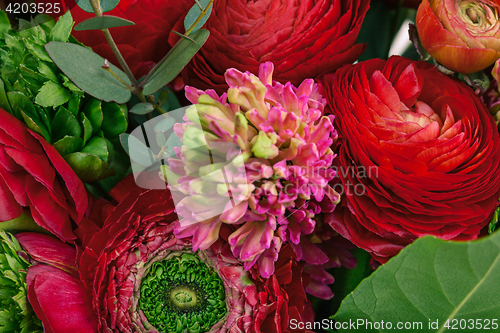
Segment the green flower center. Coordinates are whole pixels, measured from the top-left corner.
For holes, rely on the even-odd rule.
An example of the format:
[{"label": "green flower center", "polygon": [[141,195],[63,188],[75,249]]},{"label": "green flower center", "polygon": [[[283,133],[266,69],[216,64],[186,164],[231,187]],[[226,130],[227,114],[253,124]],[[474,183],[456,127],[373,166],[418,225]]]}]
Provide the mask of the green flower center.
[{"label": "green flower center", "polygon": [[219,275],[196,255],[185,253],[179,256],[159,262],[155,262],[149,271],[143,278],[141,282],[141,296],[139,302],[139,307],[143,312],[150,324],[161,332],[207,332],[217,323],[223,319],[227,311],[225,290],[224,285]]}]

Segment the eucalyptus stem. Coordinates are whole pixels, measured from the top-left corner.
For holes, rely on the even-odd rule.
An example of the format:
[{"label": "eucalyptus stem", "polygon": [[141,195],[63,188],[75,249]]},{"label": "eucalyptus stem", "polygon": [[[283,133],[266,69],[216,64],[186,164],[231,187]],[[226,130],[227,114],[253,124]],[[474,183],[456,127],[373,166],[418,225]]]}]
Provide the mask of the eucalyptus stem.
[{"label": "eucalyptus stem", "polygon": [[[201,10],[200,14],[196,20],[186,32],[184,35],[183,35],[178,34],[182,37],[188,37],[188,36],[202,19],[207,13],[209,8],[213,4],[214,0],[210,0],[210,1],[204,10]],[[147,75],[142,82],[144,83],[144,84],[148,82],[151,77],[155,74],[157,69],[161,67],[161,66],[167,59],[173,49],[173,47],[155,66]],[[200,5],[197,2],[198,6]]]},{"label": "eucalyptus stem", "polygon": [[[103,29],[102,31],[104,34],[105,38],[110,46],[120,65],[126,74],[129,78],[135,91],[139,91],[140,89],[137,79],[136,79],[118,48],[115,42],[110,33],[109,29]],[[100,4],[99,0],[89,0],[94,11],[96,16],[99,17],[103,16],[103,13]],[[145,103],[145,97],[144,100]]]},{"label": "eucalyptus stem", "polygon": [[210,0],[210,1],[204,10],[202,10],[200,14],[196,20],[186,32],[184,35],[187,36],[192,32],[197,25],[207,13],[209,8],[213,4],[214,0]]}]

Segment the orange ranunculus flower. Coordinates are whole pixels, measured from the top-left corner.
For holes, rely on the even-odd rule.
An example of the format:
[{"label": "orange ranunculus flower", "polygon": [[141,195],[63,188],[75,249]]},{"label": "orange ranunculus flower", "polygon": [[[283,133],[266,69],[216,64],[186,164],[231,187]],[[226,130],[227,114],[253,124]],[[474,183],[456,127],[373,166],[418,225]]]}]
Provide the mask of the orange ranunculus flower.
[{"label": "orange ranunculus flower", "polygon": [[416,23],[420,40],[425,50],[441,64],[454,71],[467,74],[479,71],[493,64],[500,56],[500,23],[499,19],[500,1],[496,0],[423,0],[418,9]]}]

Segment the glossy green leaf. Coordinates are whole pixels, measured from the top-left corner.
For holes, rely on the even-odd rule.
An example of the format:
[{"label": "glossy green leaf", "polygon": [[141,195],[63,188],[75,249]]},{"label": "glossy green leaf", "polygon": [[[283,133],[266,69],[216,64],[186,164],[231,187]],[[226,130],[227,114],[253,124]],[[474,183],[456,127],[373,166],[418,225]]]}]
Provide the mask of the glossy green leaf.
[{"label": "glossy green leaf", "polygon": [[119,137],[110,141],[113,147],[113,158],[110,166],[114,168],[116,172],[116,176],[109,177],[102,180],[98,181],[99,187],[104,190],[105,193],[109,193],[110,190],[121,180],[127,175],[131,173],[130,158],[124,150],[120,142]]},{"label": "glossy green leaf", "polygon": [[0,33],[4,33],[11,29],[11,25],[6,12],[2,11],[0,11]]},{"label": "glossy green leaf", "polygon": [[103,117],[103,121],[101,127],[104,134],[107,138],[112,138],[116,137],[127,130],[128,124],[128,118],[127,109],[125,105],[118,105],[114,103],[109,103],[103,102],[102,105]]},{"label": "glossy green leaf", "polygon": [[[198,18],[200,16],[201,12],[199,5],[195,4],[189,11],[184,19],[184,23],[185,31],[189,30]],[[193,33],[201,29],[211,15],[213,5],[211,3],[208,10],[201,20],[197,24],[191,32]],[[199,0],[199,4],[201,5],[203,9],[206,9],[211,0]]]},{"label": "glossy green leaf", "polygon": [[[107,12],[112,10],[118,5],[120,0],[100,0],[100,3],[102,12]],[[82,9],[87,12],[91,13],[95,13],[91,5],[89,0],[75,0],[76,4]]]},{"label": "glossy green leaf", "polygon": [[93,137],[81,151],[83,153],[92,154],[98,156],[103,162],[108,163],[108,160],[110,156],[106,142],[104,138],[95,136],[96,137]]},{"label": "glossy green leaf", "polygon": [[66,161],[72,168],[80,179],[85,182],[91,182],[106,178],[115,175],[115,170],[106,163],[101,160],[98,156],[94,155],[90,155],[85,153],[80,152],[76,152],[63,157]]},{"label": "glossy green leaf", "polygon": [[43,45],[32,41],[30,40],[24,39],[26,47],[30,52],[32,54],[38,58],[39,59],[44,61],[51,62],[52,61]]},{"label": "glossy green leaf", "polygon": [[28,115],[23,111],[21,109],[21,114],[28,128],[29,128],[35,132],[42,135],[45,139],[46,141],[51,142],[51,138],[50,134],[44,125],[42,124],[40,119],[32,115]]},{"label": "glossy green leaf", "polygon": [[9,101],[7,97],[6,88],[5,90],[5,85],[2,79],[0,77],[0,108],[11,113],[12,113],[12,110]]},{"label": "glossy green leaf", "polygon": [[53,64],[42,61],[39,61],[38,69],[41,74],[46,78],[56,83],[60,82],[59,81],[57,77],[56,70],[49,65]]},{"label": "glossy green leaf", "polygon": [[49,39],[51,41],[63,42],[67,42],[70,36],[74,23],[70,11],[66,11],[68,12],[60,17],[51,32]]},{"label": "glossy green leaf", "polygon": [[[356,290],[343,301],[339,311],[333,318],[338,322],[349,322],[349,320],[392,323],[392,329],[388,329],[386,325],[377,329],[364,326],[355,328],[340,329],[339,332],[394,332],[397,322],[423,323],[420,329],[406,330],[410,332],[435,332],[440,333],[448,331],[445,326],[447,324],[451,327],[455,322],[469,325],[469,319],[481,320],[481,325],[485,324],[484,320],[489,318],[491,327],[491,319],[497,319],[500,312],[500,300],[496,292],[500,278],[500,233],[496,233],[477,241],[467,242],[448,242],[429,236],[417,240],[384,265],[379,268],[359,285]],[[480,332],[481,330],[467,330],[461,327],[460,332]],[[430,323],[438,323],[430,327]]]},{"label": "glossy green leaf", "polygon": [[[120,141],[124,149],[129,156],[134,156],[134,161],[138,163],[143,166],[149,166],[154,163],[155,159],[154,155],[150,148],[145,145],[137,138],[126,133],[120,134]],[[133,154],[130,153],[133,152]]]},{"label": "glossy green leaf", "polygon": [[34,105],[28,97],[22,93],[18,91],[7,92],[7,97],[10,103],[13,113],[19,120],[23,120],[20,110],[22,110],[26,113],[33,116],[36,112]]},{"label": "glossy green leaf", "polygon": [[65,136],[65,137],[59,140],[52,145],[57,149],[57,150],[60,154],[63,157],[67,155],[78,151],[82,148],[83,144],[83,140],[79,137]]},{"label": "glossy green leaf", "polygon": [[80,113],[79,116],[83,131],[83,144],[85,145],[92,135],[93,131],[93,127],[91,122],[90,121],[86,116],[84,113]]},{"label": "glossy green leaf", "polygon": [[65,108],[64,107],[60,107],[52,120],[52,125],[51,123],[52,131],[52,137],[54,141],[58,141],[66,136],[81,137],[81,127],[79,122],[76,118],[74,114]]},{"label": "glossy green leaf", "polygon": [[57,107],[67,102],[71,96],[69,91],[62,86],[52,81],[47,81],[40,90],[38,94],[35,99],[35,102],[40,105],[46,107]]},{"label": "glossy green leaf", "polygon": [[188,36],[196,42],[185,39],[180,39],[169,53],[166,60],[158,67],[153,68],[154,73],[144,86],[143,94],[148,95],[156,92],[175,78],[189,62],[199,49],[203,46],[209,35],[209,30],[201,29]]},{"label": "glossy green leaf", "polygon": [[131,113],[142,115],[147,114],[153,111],[154,110],[154,106],[150,103],[139,103],[135,105],[130,110]]},{"label": "glossy green leaf", "polygon": [[86,20],[77,25],[74,29],[75,31],[98,30],[102,30],[116,27],[127,26],[131,26],[136,24],[131,21],[119,17],[113,16],[106,16],[94,17]]},{"label": "glossy green leaf", "polygon": [[85,104],[83,108],[83,111],[86,116],[89,120],[92,125],[93,129],[93,133],[96,133],[100,128],[102,124],[104,116],[103,117],[102,106],[102,101],[101,101],[97,99],[93,98]]},{"label": "glossy green leaf", "polygon": [[[92,51],[82,46],[70,43],[50,42],[45,47],[49,55],[57,66],[81,89],[92,96],[105,101],[114,101],[118,103],[127,103],[131,96],[131,91],[119,81],[110,73],[101,67],[105,64],[103,58]],[[130,85],[130,81],[125,73],[110,63],[111,70],[126,83]]]}]

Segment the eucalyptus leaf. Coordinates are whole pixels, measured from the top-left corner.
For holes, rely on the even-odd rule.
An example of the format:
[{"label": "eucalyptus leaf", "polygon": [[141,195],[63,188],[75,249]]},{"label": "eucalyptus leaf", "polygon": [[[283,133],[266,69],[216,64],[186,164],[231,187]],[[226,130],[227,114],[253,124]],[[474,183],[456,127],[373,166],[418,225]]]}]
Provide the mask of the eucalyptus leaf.
[{"label": "eucalyptus leaf", "polygon": [[[78,87],[92,96],[105,101],[114,101],[118,103],[127,103],[131,96],[131,91],[119,81],[110,73],[101,67],[105,64],[104,59],[92,51],[82,46],[70,43],[50,42],[45,45],[45,48],[54,62]],[[130,85],[130,81],[125,73],[110,63],[110,69],[122,80]]]},{"label": "eucalyptus leaf", "polygon": [[[107,12],[112,10],[118,5],[120,0],[100,0],[100,3],[102,12]],[[95,13],[91,5],[89,0],[75,0],[76,4],[82,9],[87,12],[91,13]]]},{"label": "eucalyptus leaf", "polygon": [[153,111],[154,110],[154,106],[152,104],[148,103],[139,103],[135,105],[130,109],[131,114],[132,113],[142,115],[147,114]]},{"label": "eucalyptus leaf", "polygon": [[150,148],[145,145],[138,139],[134,136],[130,136],[132,135],[125,133],[120,135],[120,141],[124,149],[129,156],[134,156],[133,160],[141,165],[146,167],[151,165],[155,162],[155,158],[153,153]]},{"label": "eucalyptus leaf", "polygon": [[[482,329],[476,330],[464,329],[462,324],[470,325],[469,320],[480,320],[482,326],[486,324],[485,320],[489,319],[491,329],[493,319],[497,319],[500,312],[500,299],[498,295],[498,282],[500,278],[500,233],[496,233],[476,241],[462,242],[443,241],[431,235],[417,240],[384,265],[380,266],[373,274],[366,279],[343,301],[339,311],[334,317],[337,323],[343,323],[351,321],[379,323],[378,328],[367,326],[340,328],[338,332],[393,332],[398,322],[421,323],[420,327],[414,326],[406,332],[441,332],[448,331],[446,326],[452,327],[456,322],[461,332],[478,332]],[[382,328],[380,324],[382,320],[387,324]],[[392,323],[392,329],[387,328],[388,323]],[[479,328],[474,324],[472,328]]]},{"label": "eucalyptus leaf", "polygon": [[203,45],[209,36],[209,30],[201,29],[188,36],[196,42],[193,42],[184,38],[179,40],[169,53],[165,61],[161,63],[161,65],[152,69],[154,73],[146,83],[145,82],[143,93],[145,95],[153,94],[159,90],[174,79],[182,70]]},{"label": "eucalyptus leaf", "polygon": [[118,17],[114,16],[110,16],[106,16],[94,17],[86,20],[77,25],[74,29],[75,31],[98,30],[102,30],[110,28],[135,25],[135,23],[131,21]]},{"label": "eucalyptus leaf", "polygon": [[[188,12],[184,20],[185,31],[188,31],[199,17],[201,15],[201,11],[199,5],[195,4]],[[214,3],[210,4],[210,1],[212,0],[199,0],[199,4],[201,5],[203,9],[206,9],[209,4],[210,6],[206,13],[196,25],[190,33],[193,33],[201,29],[211,15],[213,4]]]}]

